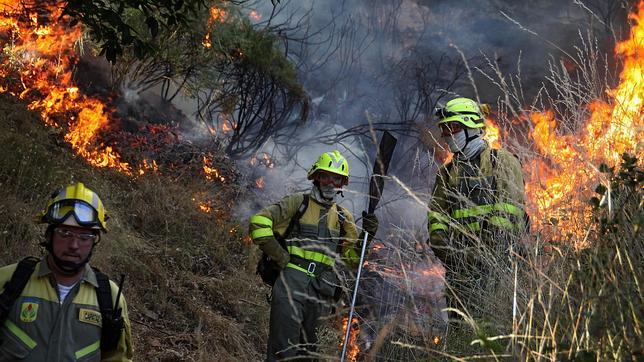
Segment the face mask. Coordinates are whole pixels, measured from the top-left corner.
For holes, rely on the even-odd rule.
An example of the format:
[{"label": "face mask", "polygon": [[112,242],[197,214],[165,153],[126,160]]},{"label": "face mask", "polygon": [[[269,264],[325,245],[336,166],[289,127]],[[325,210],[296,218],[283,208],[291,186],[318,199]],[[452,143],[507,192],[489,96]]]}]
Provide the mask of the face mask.
[{"label": "face mask", "polygon": [[336,197],[335,196],[337,193],[335,186],[331,185],[320,185],[319,187],[321,195],[326,199],[332,200]]},{"label": "face mask", "polygon": [[447,138],[447,143],[449,150],[453,153],[459,152],[463,150],[463,149],[466,145],[467,141],[466,133],[465,130],[464,130],[454,134]]},{"label": "face mask", "polygon": [[465,129],[464,130],[453,135],[447,139],[448,146],[451,152],[458,153],[465,159],[469,159],[478,154],[480,150],[484,147],[485,141],[481,137],[483,133],[481,130]]}]

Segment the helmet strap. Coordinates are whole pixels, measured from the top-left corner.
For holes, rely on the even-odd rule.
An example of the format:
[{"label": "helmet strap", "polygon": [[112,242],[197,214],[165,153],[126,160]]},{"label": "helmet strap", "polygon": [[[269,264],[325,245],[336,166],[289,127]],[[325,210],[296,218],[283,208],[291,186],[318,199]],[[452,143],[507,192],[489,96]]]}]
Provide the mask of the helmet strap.
[{"label": "helmet strap", "polygon": [[471,141],[472,141],[480,137],[482,135],[480,134],[482,133],[478,132],[472,136],[470,136],[468,130],[470,129],[467,127],[465,127],[464,130],[466,137],[466,141],[464,149]]},{"label": "helmet strap", "polygon": [[52,252],[49,252],[50,255],[54,263],[59,270],[60,273],[67,276],[72,276],[77,274],[89,261],[92,255],[92,252],[90,252],[86,259],[79,263],[68,261],[63,260],[59,258]]}]

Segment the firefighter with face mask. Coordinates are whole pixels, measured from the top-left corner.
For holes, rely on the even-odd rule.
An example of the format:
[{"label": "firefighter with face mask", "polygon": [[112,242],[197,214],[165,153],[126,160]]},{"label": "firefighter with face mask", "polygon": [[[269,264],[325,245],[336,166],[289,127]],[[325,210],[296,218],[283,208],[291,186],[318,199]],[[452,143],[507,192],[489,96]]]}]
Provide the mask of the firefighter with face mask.
[{"label": "firefighter with face mask", "polygon": [[[447,269],[446,279],[457,296],[469,308],[477,303],[471,303],[476,297],[474,291],[482,290],[491,265],[484,260],[493,260],[483,255],[507,256],[510,245],[514,246],[527,227],[527,217],[524,210],[525,201],[524,184],[521,166],[517,157],[504,149],[493,150],[483,138],[485,126],[483,113],[476,101],[466,98],[457,98],[450,101],[443,107],[437,109],[436,114],[442,137],[453,154],[452,160],[440,168],[435,181],[432,197],[429,204],[428,221],[429,240],[431,248]],[[449,299],[453,307],[462,307],[453,297]]]},{"label": "firefighter with face mask", "polygon": [[[251,217],[249,227],[252,240],[273,261],[279,275],[273,286],[271,296],[270,326],[266,361],[286,359],[311,359],[317,343],[316,330],[318,319],[328,311],[339,283],[337,270],[340,263],[357,268],[360,252],[358,229],[350,212],[336,203],[337,196],[349,180],[349,165],[338,150],[323,153],[308,171],[308,179],[314,181],[310,193],[296,193],[287,196],[277,203],[267,207]],[[370,237],[376,233],[378,222],[374,214],[363,214],[363,227]]]},{"label": "firefighter with face mask", "polygon": [[95,247],[101,239],[101,232],[105,232],[107,218],[103,204],[97,194],[79,182],[54,192],[44,211],[37,216],[38,222],[48,224],[42,245],[47,249],[47,255],[41,259],[26,258],[19,263],[0,268],[0,361],[68,361],[72,360],[95,361],[130,361],[132,357],[132,341],[125,299],[117,285],[99,271],[89,266],[89,261]]}]

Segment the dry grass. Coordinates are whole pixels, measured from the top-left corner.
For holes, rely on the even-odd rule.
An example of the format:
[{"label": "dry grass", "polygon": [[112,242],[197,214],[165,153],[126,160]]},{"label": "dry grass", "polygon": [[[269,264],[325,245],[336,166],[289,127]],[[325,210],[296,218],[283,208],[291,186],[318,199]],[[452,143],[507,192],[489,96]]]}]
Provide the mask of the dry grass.
[{"label": "dry grass", "polygon": [[[244,192],[234,185],[204,181],[201,175],[188,172],[178,175],[149,174],[132,179],[112,171],[92,168],[76,157],[53,130],[44,127],[36,114],[6,95],[0,95],[0,247],[0,265],[10,264],[27,255],[42,255],[38,245],[44,229],[31,221],[53,190],[73,181],[82,181],[101,195],[111,217],[108,225],[110,229],[96,249],[92,264],[116,278],[121,272],[126,274],[125,294],[130,308],[137,360],[190,361],[217,361],[260,360],[265,340],[268,307],[264,298],[265,291],[257,277],[246,268],[247,250],[242,240],[244,230],[230,218],[231,203]],[[194,196],[198,198],[209,198],[214,212],[209,214],[199,211]]]}]

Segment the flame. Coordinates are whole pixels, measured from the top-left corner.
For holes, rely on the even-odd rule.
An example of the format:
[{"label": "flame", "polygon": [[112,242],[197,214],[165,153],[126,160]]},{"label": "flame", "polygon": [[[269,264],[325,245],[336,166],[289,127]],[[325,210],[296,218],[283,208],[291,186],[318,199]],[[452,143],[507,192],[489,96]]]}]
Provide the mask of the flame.
[{"label": "flame", "polygon": [[205,176],[207,180],[218,180],[222,182],[226,181],[225,177],[222,175],[220,175],[219,170],[213,167],[212,166],[212,155],[207,156],[205,154],[203,157],[203,170],[205,174]]},{"label": "flame", "polygon": [[261,20],[262,16],[259,12],[255,10],[251,10],[249,13],[249,18],[255,21],[259,21]]},{"label": "flame", "polygon": [[249,159],[249,164],[252,166],[256,166],[259,164],[263,165],[268,168],[271,169],[275,167],[275,165],[273,161],[270,156],[267,153],[263,152],[260,158],[258,155],[255,155]]},{"label": "flame", "polygon": [[196,205],[198,209],[204,213],[208,214],[212,214],[216,216],[224,216],[219,209],[215,208],[214,201],[208,197],[207,193],[203,192],[197,192],[192,198],[192,200]]},{"label": "flame", "polygon": [[207,24],[211,25],[217,22],[222,23],[224,23],[228,15],[228,12],[224,9],[219,8],[213,5],[210,9],[210,17]]},{"label": "flame", "polygon": [[552,111],[530,114],[530,120],[535,127],[530,134],[541,157],[525,164],[524,170],[527,174],[526,193],[529,198],[527,206],[532,220],[537,223],[537,229],[553,228],[552,235],[575,236],[574,244],[579,247],[584,247],[584,239],[591,216],[591,209],[586,201],[597,183],[602,181],[596,166],[603,162],[612,167],[618,165],[621,155],[626,152],[635,153],[641,161],[643,155],[639,143],[642,137],[644,110],[644,1],[640,1],[637,12],[628,16],[636,22],[631,29],[629,38],[617,44],[615,48],[616,54],[622,57],[624,66],[620,76],[620,83],[616,88],[607,90],[608,101],[594,100],[588,106],[590,116],[584,128],[575,133],[561,135],[556,132],[557,122]]},{"label": "flame", "polygon": [[211,205],[207,202],[200,202],[198,205],[199,209],[204,212],[207,213],[211,213],[212,211],[213,210]]},{"label": "flame", "polygon": [[53,127],[62,128],[61,121],[67,126],[67,132],[63,139],[70,144],[74,152],[96,167],[110,167],[127,174],[133,174],[130,165],[121,161],[120,155],[110,147],[97,141],[98,133],[109,124],[109,114],[100,100],[82,94],[72,80],[72,70],[79,58],[71,44],[77,44],[81,38],[81,29],[79,25],[69,28],[67,19],[62,14],[62,7],[48,6],[49,14],[42,18],[49,19],[50,24],[42,24],[38,14],[32,12],[28,18],[22,17],[24,9],[14,1],[0,0],[0,36],[4,59],[0,65],[1,91],[13,94],[28,102],[28,108],[39,112],[45,124]]},{"label": "flame", "polygon": [[267,153],[264,153],[263,156],[263,164],[264,164],[269,168],[274,168],[275,164],[274,163],[270,157]]},{"label": "flame", "polygon": [[232,129],[229,122],[228,121],[224,121],[222,124],[222,130],[224,133],[228,133],[228,132],[232,131]]},{"label": "flame", "polygon": [[[360,350],[358,343],[358,336],[360,331],[359,326],[359,321],[357,317],[352,317],[351,330],[349,336],[349,345],[348,343],[345,359],[353,362],[357,361]],[[347,330],[348,320],[348,316],[344,316],[342,322],[342,338],[341,347],[343,347],[345,340]]]},{"label": "flame", "polygon": [[210,48],[212,47],[212,43],[210,33],[206,33],[203,40],[202,41],[202,45],[206,48]]},{"label": "flame", "polygon": [[265,182],[263,177],[259,177],[259,178],[255,180],[255,184],[257,188],[263,189],[265,186]]},{"label": "flame", "polygon": [[148,159],[144,159],[142,164],[139,169],[138,172],[139,175],[144,175],[146,171],[150,170],[150,171],[154,172],[158,171],[158,165],[156,161],[156,160],[149,161]]},{"label": "flame", "polygon": [[486,140],[493,149],[501,149],[501,144],[500,129],[498,125],[494,120],[489,117],[486,117],[485,122],[485,134],[483,139]]},{"label": "flame", "polygon": [[210,16],[208,20],[206,28],[206,32],[202,41],[202,46],[208,49],[212,47],[211,32],[213,28],[216,23],[224,23],[229,13],[225,10],[212,5],[209,11],[210,12]]}]

